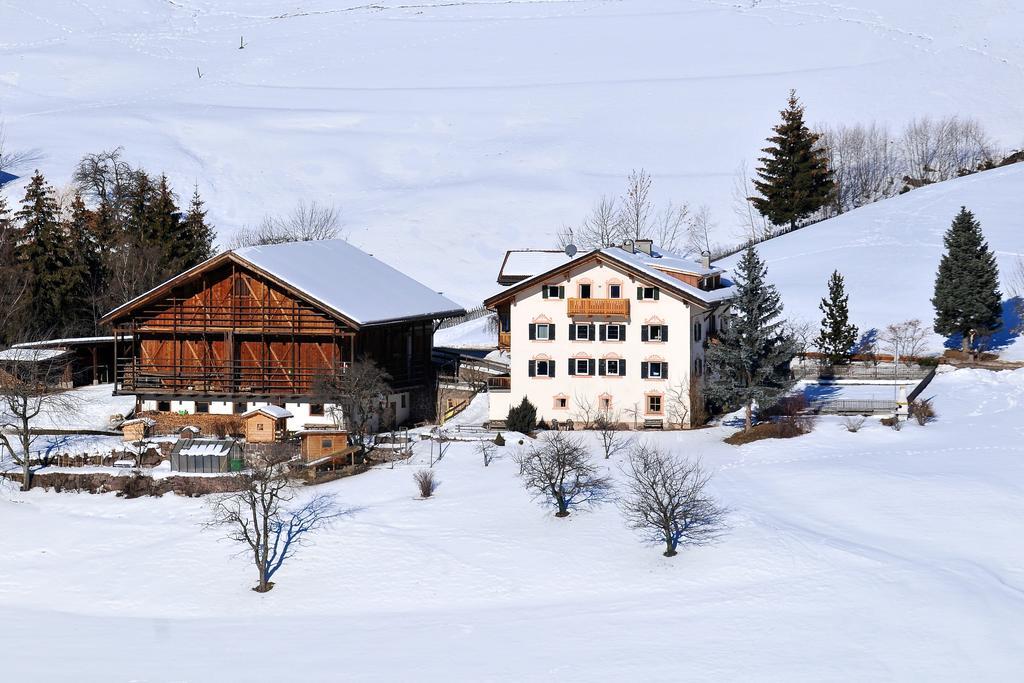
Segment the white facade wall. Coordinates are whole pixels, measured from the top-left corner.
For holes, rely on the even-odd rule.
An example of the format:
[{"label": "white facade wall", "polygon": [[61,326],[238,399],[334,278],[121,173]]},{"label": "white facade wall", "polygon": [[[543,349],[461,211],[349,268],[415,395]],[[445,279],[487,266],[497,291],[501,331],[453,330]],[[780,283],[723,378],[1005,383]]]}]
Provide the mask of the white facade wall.
[{"label": "white facade wall", "polygon": [[[530,287],[516,294],[510,309],[511,337],[511,392],[493,392],[490,397],[490,420],[504,420],[510,406],[518,404],[525,395],[537,408],[538,419],[579,420],[584,403],[601,410],[607,398],[612,414],[617,414],[621,422],[642,427],[645,419],[662,419],[666,425],[679,423],[679,415],[688,412],[688,405],[679,405],[679,396],[688,401],[688,392],[679,389],[688,386],[696,362],[703,363],[703,339],[707,329],[708,309],[687,303],[660,286],[658,300],[637,300],[637,286],[659,286],[607,264],[591,262],[569,273]],[[568,299],[577,296],[579,284],[591,284],[591,299],[608,298],[610,284],[620,284],[621,298],[630,299],[630,317],[568,316]],[[626,324],[626,341],[570,341],[569,327],[572,322],[600,324]],[[587,358],[600,359],[625,359],[626,376],[573,376],[568,373],[569,358]],[[529,328],[531,324],[553,323],[556,327],[555,341],[529,340]],[[556,377],[529,377],[529,360],[554,360]],[[641,378],[641,365],[643,361],[668,363],[668,376],[661,378]],[[668,341],[642,341],[642,325],[667,325]],[[542,298],[542,284],[565,286],[565,299]],[[661,411],[651,411],[648,396],[661,396]],[[695,340],[694,322],[701,322],[701,341]],[[566,398],[566,407],[562,408],[558,402]]]},{"label": "white facade wall", "polygon": [[[287,420],[286,428],[291,431],[301,430],[305,425],[334,425],[335,421],[332,415],[333,405],[327,403],[324,407],[324,415],[310,415],[310,403],[285,402],[284,407],[294,415]],[[398,423],[403,423],[410,418],[411,397],[408,391],[390,395],[387,400],[394,408]],[[196,400],[172,400],[170,404],[170,412],[190,414],[196,414]],[[208,413],[212,414],[231,415],[234,411],[233,402],[210,401]],[[158,402],[153,400],[143,400],[142,411],[158,411]],[[247,401],[246,410],[271,405],[268,401]]]}]

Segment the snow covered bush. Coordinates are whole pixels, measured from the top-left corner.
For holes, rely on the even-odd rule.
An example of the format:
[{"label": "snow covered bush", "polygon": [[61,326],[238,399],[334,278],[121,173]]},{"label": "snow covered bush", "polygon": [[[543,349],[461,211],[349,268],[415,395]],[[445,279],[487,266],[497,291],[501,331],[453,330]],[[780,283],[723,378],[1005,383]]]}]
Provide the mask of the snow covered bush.
[{"label": "snow covered bush", "polygon": [[931,399],[919,399],[912,402],[909,407],[910,413],[915,419],[919,425],[923,426],[932,421],[937,417]]},{"label": "snow covered bush", "polygon": [[665,557],[675,556],[680,545],[704,545],[713,541],[724,531],[727,510],[707,495],[705,490],[710,478],[698,461],[687,460],[648,444],[640,444],[633,449],[623,469],[626,479],[626,492],[620,501],[620,507],[628,526],[641,532],[650,543],[665,544]]},{"label": "snow covered bush", "polygon": [[843,418],[843,425],[848,432],[856,433],[860,430],[866,421],[866,417],[861,415],[856,416],[848,416]]},{"label": "snow covered bush", "polygon": [[524,487],[536,497],[556,507],[555,517],[567,517],[571,510],[600,503],[609,497],[612,489],[610,480],[599,471],[589,460],[589,456],[582,441],[563,432],[554,432],[544,443],[516,456]]}]

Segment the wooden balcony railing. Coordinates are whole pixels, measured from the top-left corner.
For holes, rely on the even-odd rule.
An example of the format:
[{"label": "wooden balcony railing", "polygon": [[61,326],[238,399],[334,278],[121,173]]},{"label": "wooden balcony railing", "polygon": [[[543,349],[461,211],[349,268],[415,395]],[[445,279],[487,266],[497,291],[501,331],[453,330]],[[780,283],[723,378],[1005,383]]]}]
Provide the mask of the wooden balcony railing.
[{"label": "wooden balcony railing", "polygon": [[487,381],[488,386],[488,390],[493,392],[498,391],[511,391],[511,380],[510,376],[489,377]]},{"label": "wooden balcony railing", "polygon": [[617,316],[628,317],[630,308],[628,299],[568,298],[568,316]]},{"label": "wooden balcony railing", "polygon": [[504,350],[510,349],[511,339],[511,332],[498,332],[498,348]]},{"label": "wooden balcony railing", "polygon": [[117,382],[121,390],[142,394],[156,393],[219,394],[297,394],[310,392],[318,378],[344,369],[348,363],[339,363],[338,368],[304,366],[283,368],[263,367],[241,362],[188,366],[147,363],[137,363],[129,359],[119,361],[117,369]]}]

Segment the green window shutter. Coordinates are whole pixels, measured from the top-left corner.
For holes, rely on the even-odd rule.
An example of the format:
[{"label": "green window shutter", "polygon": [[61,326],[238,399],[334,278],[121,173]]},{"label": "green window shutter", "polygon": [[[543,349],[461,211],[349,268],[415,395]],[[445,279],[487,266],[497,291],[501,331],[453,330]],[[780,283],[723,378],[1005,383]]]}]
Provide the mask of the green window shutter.
[{"label": "green window shutter", "polygon": [[643,287],[639,286],[637,288],[637,300],[643,300]]},{"label": "green window shutter", "polygon": [[560,299],[564,299],[565,297],[565,290],[564,286],[559,286],[558,289],[558,298]]},{"label": "green window shutter", "polygon": [[626,376],[626,359],[619,359],[619,376]]},{"label": "green window shutter", "polygon": [[667,343],[668,339],[668,327],[667,325],[663,325],[661,330],[662,334],[662,341]]}]

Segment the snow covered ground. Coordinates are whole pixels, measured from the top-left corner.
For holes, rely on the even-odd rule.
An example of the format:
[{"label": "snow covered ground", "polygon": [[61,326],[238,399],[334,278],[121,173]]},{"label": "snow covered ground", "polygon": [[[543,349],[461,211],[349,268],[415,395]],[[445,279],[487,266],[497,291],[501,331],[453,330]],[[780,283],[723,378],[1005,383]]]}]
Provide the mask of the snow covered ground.
[{"label": "snow covered ground", "polygon": [[434,346],[463,349],[494,349],[497,345],[497,333],[491,329],[492,320],[491,316],[484,316],[463,323],[439,330],[434,335]]},{"label": "snow covered ground", "polygon": [[[1003,357],[1024,359],[1024,340],[1011,330],[1021,322],[1008,298],[1015,292],[1013,276],[1024,255],[1024,232],[1021,228],[1021,217],[1024,213],[1024,163],[930,186],[862,208],[758,245],[758,252],[767,263],[769,277],[781,290],[787,315],[811,321],[817,326],[821,316],[818,305],[827,292],[827,279],[836,268],[846,280],[851,320],[860,326],[860,332],[917,317],[930,326],[935,316],[930,300],[933,294],[935,277],[944,248],[943,235],[962,205],[974,212],[998,261],[1004,298],[1004,328],[993,339],[993,346],[1002,350]],[[944,340],[936,335],[931,342],[931,352],[941,352]],[[733,267],[739,256],[721,262],[727,267]]]},{"label": "snow covered ground", "polygon": [[339,204],[354,243],[469,306],[491,293],[502,254],[508,247],[550,247],[560,226],[578,222],[602,193],[620,194],[629,170],[644,167],[654,176],[656,199],[708,204],[723,236],[732,232],[731,186],[741,161],[754,161],[790,87],[799,90],[813,122],[886,121],[897,127],[916,115],[977,116],[1004,147],[1022,145],[1024,45],[1019,36],[1024,7],[1004,0],[955,1],[829,0],[380,0],[370,3],[315,0],[0,0],[0,109],[12,148],[38,147],[46,156],[39,165],[54,182],[65,183],[81,154],[123,146],[127,160],[168,176],[185,197],[197,183],[223,236],[305,199]]},{"label": "snow covered ground", "polygon": [[257,596],[247,559],[199,525],[205,517],[204,501],[172,497],[126,501],[112,496],[4,492],[0,499],[5,544],[0,582],[0,639],[11,654],[3,669],[8,680],[492,680],[496,681],[691,680],[1013,680],[1024,665],[1024,546],[1019,541],[1024,508],[1024,372],[966,371],[939,375],[932,385],[940,421],[895,432],[872,420],[856,435],[827,418],[807,437],[732,447],[720,442],[728,428],[644,435],[702,461],[714,472],[713,493],[732,510],[730,531],[719,544],[666,559],[624,527],[614,505],[556,520],[519,487],[510,447],[486,470],[470,444],[455,444],[436,469],[442,484],[433,500],[416,499],[411,475],[426,458],[324,485],[354,510],[281,570],[273,592]]}]

